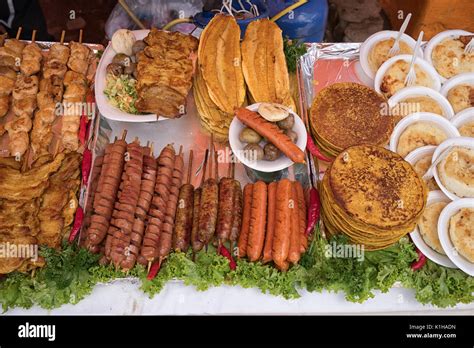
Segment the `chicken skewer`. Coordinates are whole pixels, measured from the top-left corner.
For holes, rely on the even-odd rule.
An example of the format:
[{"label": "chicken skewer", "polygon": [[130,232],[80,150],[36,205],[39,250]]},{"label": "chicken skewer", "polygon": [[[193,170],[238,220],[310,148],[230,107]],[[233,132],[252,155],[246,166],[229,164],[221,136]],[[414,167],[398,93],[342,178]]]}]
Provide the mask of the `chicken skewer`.
[{"label": "chicken skewer", "polygon": [[63,102],[65,107],[65,111],[62,122],[62,130],[61,128],[63,148],[66,152],[75,151],[79,148],[78,133],[83,106],[88,89],[88,85],[86,76],[89,64],[91,51],[88,47],[82,44],[82,30],[80,30],[79,42],[72,42],[69,44],[70,50],[70,55],[67,64],[68,69],[64,81],[66,88],[63,97]]},{"label": "chicken skewer", "polygon": [[66,65],[69,54],[69,48],[63,44],[65,32],[63,30],[60,43],[52,45],[42,71],[42,77],[39,87],[40,91],[37,96],[38,109],[35,114],[31,136],[31,149],[33,153],[32,162],[40,157],[48,153],[48,149],[53,137],[52,126],[57,115],[58,105],[62,101],[63,91],[63,80],[64,76],[63,71],[67,70]]},{"label": "chicken skewer", "polygon": [[20,72],[26,76],[30,76],[38,73],[41,69],[42,53],[41,49],[35,42],[36,34],[36,30],[33,30],[32,35],[31,43],[25,46],[22,52],[22,59],[20,67]]},{"label": "chicken skewer", "polygon": [[25,43],[19,40],[22,30],[20,26],[17,32],[16,38],[5,41],[4,45],[0,49],[0,66],[2,66],[10,68],[17,72],[20,71],[22,52],[25,46]]},{"label": "chicken skewer", "polygon": [[[10,106],[10,97],[14,87],[21,60],[21,55],[24,47],[24,43],[18,40],[22,30],[20,26],[17,33],[16,39],[6,41],[0,49],[0,117],[4,116],[8,113]],[[0,135],[3,134],[5,130],[1,130]]]},{"label": "chicken skewer", "polygon": [[[32,127],[32,117],[37,105],[36,97],[38,90],[38,77],[35,75],[28,76],[22,72],[17,77],[14,88],[12,92],[12,109],[15,115],[13,119],[6,123],[5,128],[8,132],[9,136],[9,147],[10,155],[14,156],[18,159],[24,155],[28,148],[29,144],[29,133]],[[36,67],[31,65],[31,49],[29,54],[25,54],[26,64],[24,70],[30,73],[35,71]],[[30,45],[36,45],[33,41]],[[31,46],[33,51],[35,50],[34,46]]]}]

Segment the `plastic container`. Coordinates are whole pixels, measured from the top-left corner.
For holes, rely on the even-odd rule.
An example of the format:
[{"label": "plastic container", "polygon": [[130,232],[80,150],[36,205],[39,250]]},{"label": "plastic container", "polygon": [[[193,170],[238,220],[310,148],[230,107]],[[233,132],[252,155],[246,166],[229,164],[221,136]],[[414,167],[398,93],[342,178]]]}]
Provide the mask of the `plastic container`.
[{"label": "plastic container", "polygon": [[[473,35],[470,32],[462,30],[449,30],[439,33],[432,38],[426,45],[424,51],[424,59],[433,65],[432,58],[432,51],[439,43],[448,38],[456,38],[463,35]],[[447,79],[441,75],[437,72],[439,75],[441,82],[444,83]]]},{"label": "plastic container", "polygon": [[[287,37],[291,39],[296,39],[305,42],[322,42],[324,37],[327,23],[328,11],[329,7],[326,0],[311,0],[291,11],[276,21],[276,22],[283,32],[283,37]],[[281,11],[298,1],[292,0],[272,0],[267,2],[269,8],[270,18],[276,15]]]},{"label": "plastic container", "polygon": [[442,115],[449,120],[454,116],[454,112],[452,107],[448,100],[444,96],[438,92],[430,88],[423,86],[413,86],[404,88],[396,92],[388,101],[389,107],[391,109],[399,103],[404,100],[411,97],[418,97],[422,96],[429,97],[437,102],[443,111]]},{"label": "plastic container", "polygon": [[389,147],[392,152],[397,152],[398,143],[399,139],[402,134],[408,127],[414,123],[419,122],[427,122],[436,124],[438,127],[444,131],[448,138],[454,138],[460,136],[459,131],[446,119],[436,114],[425,112],[420,112],[409,115],[402,119],[396,126],[391,136],[390,141]]},{"label": "plastic container", "polygon": [[[375,76],[374,85],[375,89],[378,93],[382,94],[381,88],[381,84],[384,77],[387,71],[393,64],[399,60],[402,60],[410,64],[413,56],[411,55],[399,55],[391,58],[382,64]],[[417,66],[427,73],[433,81],[431,88],[437,91],[439,91],[441,87],[441,82],[438,74],[434,68],[425,60],[421,58],[417,58],[415,63],[415,67]],[[416,81],[415,84],[416,87]]]},{"label": "plastic container", "polygon": [[438,232],[440,241],[443,248],[452,262],[463,271],[471,276],[474,276],[474,264],[457,252],[451,240],[449,233],[449,226],[451,217],[457,213],[462,208],[469,208],[474,209],[474,199],[470,199],[466,198],[451,202],[441,212],[438,222]]},{"label": "plastic container", "polygon": [[[433,154],[432,163],[448,148],[456,146],[469,148],[474,150],[474,138],[468,137],[459,137],[448,139],[438,145],[438,146]],[[448,190],[440,178],[438,174],[438,165],[434,167],[434,177],[438,185],[443,192],[452,200],[462,199],[458,196],[449,190]]]},{"label": "plastic container", "polygon": [[[458,268],[450,259],[447,255],[444,255],[432,249],[424,240],[419,230],[419,227],[417,226],[414,231],[409,234],[413,242],[420,251],[427,257],[434,262],[443,266],[451,268]],[[438,190],[429,192],[427,203],[427,206],[431,205],[435,203],[442,202],[450,203],[452,201],[441,191]]]},{"label": "plastic container", "polygon": [[[245,31],[249,23],[255,20],[269,17],[269,11],[267,6],[264,1],[258,0],[252,0],[252,3],[256,5],[259,11],[259,16],[251,18],[245,19],[240,19],[236,21],[240,27],[241,31],[241,37],[243,40],[244,34],[245,36]],[[197,26],[203,28],[206,26],[215,15],[216,13],[208,11],[202,12],[197,13],[194,17],[194,21]],[[246,10],[250,10],[250,5],[246,1],[242,1],[242,5],[244,6]],[[235,2],[234,9],[240,9],[240,5],[238,5],[238,2]],[[224,9],[222,13],[226,13]]]}]

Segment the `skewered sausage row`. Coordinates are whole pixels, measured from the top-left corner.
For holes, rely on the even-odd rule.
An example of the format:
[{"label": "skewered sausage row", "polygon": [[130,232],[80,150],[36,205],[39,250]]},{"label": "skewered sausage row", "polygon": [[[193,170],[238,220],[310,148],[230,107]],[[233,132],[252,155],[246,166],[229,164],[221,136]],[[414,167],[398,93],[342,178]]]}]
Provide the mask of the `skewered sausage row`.
[{"label": "skewered sausage row", "polygon": [[160,264],[163,259],[167,257],[171,250],[172,244],[173,232],[179,193],[179,188],[181,187],[184,167],[183,155],[181,149],[179,155],[176,157],[173,171],[172,184],[170,188],[170,194],[167,203],[165,217],[165,221],[162,226],[162,230],[160,235],[158,253]]},{"label": "skewered sausage row", "polygon": [[[219,188],[217,180],[217,174],[215,179],[212,176],[213,161],[215,150],[213,142],[213,137],[211,137],[209,169],[210,177],[202,184],[201,198],[201,202],[199,214],[198,233],[198,240],[205,245],[209,244],[215,233],[216,229],[218,212],[219,194],[218,192]],[[217,168],[217,160],[215,164]]]},{"label": "skewered sausage row", "polygon": [[[92,208],[97,189],[97,185],[99,180],[104,160],[104,155],[100,155],[95,158],[90,174],[89,197],[88,195],[87,204],[85,208],[86,213],[83,220],[83,226],[89,226],[91,217]],[[85,241],[86,233],[82,233],[80,236],[80,245],[83,246]],[[110,147],[110,144],[106,145]]]},{"label": "skewered sausage row", "polygon": [[167,145],[161,152],[157,160],[158,167],[154,191],[147,219],[148,225],[147,223],[138,261],[144,265],[149,264],[154,262],[158,256],[158,252],[160,236],[165,219],[165,215],[167,208],[167,204],[166,203],[170,195],[170,186],[172,183],[173,172],[176,155],[172,145]]},{"label": "skewered sausage row", "polygon": [[113,212],[105,245],[105,255],[115,266],[124,269],[129,269],[133,267],[138,251],[133,248],[130,244],[135,211],[137,206],[140,192],[143,164],[143,150],[137,141],[127,145],[124,169],[122,176],[121,189],[117,195],[118,199]]},{"label": "skewered sausage row", "polygon": [[204,160],[202,168],[202,176],[201,180],[200,187],[196,188],[194,192],[193,220],[192,224],[191,239],[191,245],[194,253],[199,251],[205,246],[199,239],[199,220],[201,204],[202,186],[204,182],[207,168],[207,163],[209,155],[209,151],[207,148],[204,156]]},{"label": "skewered sausage row", "polygon": [[191,236],[191,232],[193,225],[194,193],[194,186],[190,182],[192,166],[193,153],[191,149],[188,164],[188,170],[186,183],[181,186],[179,193],[173,237],[173,250],[179,252],[186,252],[189,247]]},{"label": "skewered sausage row", "polygon": [[234,192],[233,204],[234,202],[233,210],[233,215],[231,231],[230,235],[230,239],[232,246],[238,241],[239,236],[241,228],[242,220],[243,200],[242,193],[242,189],[239,181],[234,179],[233,178]]},{"label": "skewered sausage row", "polygon": [[94,197],[93,206],[93,213],[91,217],[91,223],[86,232],[84,246],[91,251],[96,253],[100,251],[100,244],[106,237],[116,198],[119,187],[121,174],[124,166],[124,156],[127,146],[126,142],[122,139],[108,145],[105,149],[105,153],[102,167],[100,177],[97,184],[97,190]]},{"label": "skewered sausage row", "polygon": [[217,231],[217,235],[220,245],[226,242],[229,240],[233,223],[234,194],[235,186],[234,181],[231,177],[230,172],[231,164],[229,167],[228,177],[222,178],[219,183],[219,201],[218,206]]},{"label": "skewered sausage row", "polygon": [[151,148],[146,148],[143,159],[143,167],[142,178],[139,197],[135,213],[134,221],[132,226],[131,241],[131,252],[136,255],[137,260],[139,257],[139,251],[142,245],[147,217],[151,204],[154,192],[154,188],[156,183],[157,169],[157,163],[153,156]]}]

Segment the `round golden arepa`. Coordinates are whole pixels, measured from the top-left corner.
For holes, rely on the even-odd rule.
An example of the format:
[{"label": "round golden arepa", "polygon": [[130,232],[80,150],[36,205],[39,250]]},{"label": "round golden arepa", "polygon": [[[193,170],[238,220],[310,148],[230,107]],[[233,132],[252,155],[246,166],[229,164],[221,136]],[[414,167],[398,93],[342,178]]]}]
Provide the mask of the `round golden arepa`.
[{"label": "round golden arepa", "polygon": [[334,157],[346,148],[351,146],[363,144],[380,145],[385,145],[389,139],[394,126],[394,117],[390,116],[385,98],[369,87],[357,83],[347,82],[333,84],[321,90],[314,99],[311,109],[310,117],[312,133],[316,141],[323,151]]},{"label": "round golden arepa", "polygon": [[408,162],[397,154],[378,146],[370,145],[351,146],[343,151],[333,162],[326,172],[321,185],[322,216],[325,228],[330,235],[341,233],[345,234],[355,243],[362,244],[369,250],[381,249],[389,246],[414,229],[426,205],[428,191],[423,181]]}]

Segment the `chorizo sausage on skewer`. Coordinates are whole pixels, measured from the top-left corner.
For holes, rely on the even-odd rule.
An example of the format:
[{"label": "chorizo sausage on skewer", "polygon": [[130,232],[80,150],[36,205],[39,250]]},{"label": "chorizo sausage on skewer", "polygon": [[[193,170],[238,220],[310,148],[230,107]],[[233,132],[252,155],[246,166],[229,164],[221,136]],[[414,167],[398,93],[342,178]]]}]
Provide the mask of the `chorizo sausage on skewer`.
[{"label": "chorizo sausage on skewer", "polygon": [[161,152],[157,160],[158,167],[155,186],[147,220],[148,223],[146,227],[140,255],[139,262],[145,265],[154,262],[158,256],[159,239],[164,221],[164,215],[166,211],[166,201],[168,198],[170,189],[169,188],[172,182],[172,174],[176,156],[175,151],[172,145],[167,145]]},{"label": "chorizo sausage on skewer", "polygon": [[194,196],[194,186],[190,183],[192,167],[193,153],[191,149],[189,157],[187,179],[185,184],[181,186],[179,194],[175,225],[173,236],[173,249],[176,251],[186,252],[190,243],[193,220]]}]

